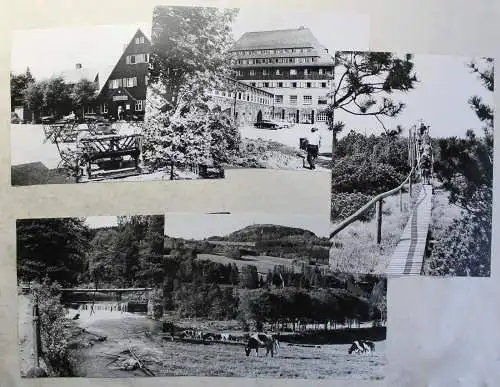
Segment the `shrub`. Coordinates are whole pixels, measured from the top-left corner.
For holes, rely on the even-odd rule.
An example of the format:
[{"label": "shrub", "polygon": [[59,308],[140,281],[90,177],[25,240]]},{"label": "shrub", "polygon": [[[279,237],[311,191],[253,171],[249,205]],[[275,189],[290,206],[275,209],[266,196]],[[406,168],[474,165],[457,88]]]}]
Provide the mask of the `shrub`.
[{"label": "shrub", "polygon": [[[332,221],[337,222],[346,218],[353,214],[372,199],[372,196],[357,192],[352,193],[332,193],[331,217]],[[375,213],[375,206],[373,206],[365,212],[360,218],[361,221],[367,221],[371,220]]]},{"label": "shrub", "polygon": [[50,283],[47,279],[41,284],[34,285],[34,295],[39,307],[41,341],[43,353],[50,366],[58,376],[73,376],[73,370],[68,345],[70,334],[69,328],[72,322],[65,317],[65,310],[60,301],[61,292],[60,287],[57,283]]},{"label": "shrub", "polygon": [[405,176],[396,171],[394,167],[388,164],[377,163],[359,155],[347,156],[335,162],[332,173],[332,193],[349,193],[360,192],[366,195],[373,195],[387,191],[396,187],[403,181]]},{"label": "shrub", "polygon": [[443,233],[442,238],[436,241],[428,262],[428,270],[430,275],[449,276],[472,276],[485,277],[490,276],[491,254],[491,217],[477,217],[464,215],[460,218],[454,220],[452,224],[448,227],[447,232]]}]

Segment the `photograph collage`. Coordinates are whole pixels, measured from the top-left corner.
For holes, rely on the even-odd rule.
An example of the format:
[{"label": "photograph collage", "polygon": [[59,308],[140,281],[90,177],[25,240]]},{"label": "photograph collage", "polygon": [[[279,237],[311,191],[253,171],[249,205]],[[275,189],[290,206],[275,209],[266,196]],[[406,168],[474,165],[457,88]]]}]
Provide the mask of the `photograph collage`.
[{"label": "photograph collage", "polygon": [[392,51],[370,51],[369,19],[358,15],[272,10],[262,17],[258,9],[157,5],[149,20],[132,24],[17,30],[11,36],[10,100],[10,183],[14,191],[28,186],[59,185],[82,188],[99,183],[111,185],[212,179],[215,184],[249,170],[269,170],[292,174],[298,186],[307,174],[328,178],[330,199],[324,214],[217,211],[193,212],[159,211],[104,214],[100,211],[53,217],[19,217],[15,221],[19,365],[21,378],[123,378],[171,376],[373,381],[384,380],[388,363],[385,349],[390,332],[387,290],[391,280],[408,276],[441,279],[453,277],[491,277],[493,183],[494,59],[488,56],[458,56]]}]

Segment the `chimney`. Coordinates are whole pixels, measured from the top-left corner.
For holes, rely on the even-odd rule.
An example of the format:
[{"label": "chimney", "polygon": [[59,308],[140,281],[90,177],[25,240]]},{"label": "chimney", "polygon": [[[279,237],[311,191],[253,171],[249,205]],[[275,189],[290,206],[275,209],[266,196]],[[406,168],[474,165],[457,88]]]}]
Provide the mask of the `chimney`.
[{"label": "chimney", "polygon": [[82,68],[82,64],[80,63],[76,63],[75,67],[77,70]]}]

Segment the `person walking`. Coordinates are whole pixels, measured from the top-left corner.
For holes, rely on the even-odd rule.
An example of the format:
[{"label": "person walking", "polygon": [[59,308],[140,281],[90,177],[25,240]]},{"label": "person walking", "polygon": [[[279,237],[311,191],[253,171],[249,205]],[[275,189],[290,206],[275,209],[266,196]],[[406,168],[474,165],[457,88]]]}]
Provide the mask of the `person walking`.
[{"label": "person walking", "polygon": [[313,127],[311,131],[307,137],[308,142],[307,149],[307,160],[309,164],[311,170],[315,168],[315,162],[318,156],[319,148],[321,144],[321,137],[319,132],[317,128]]}]

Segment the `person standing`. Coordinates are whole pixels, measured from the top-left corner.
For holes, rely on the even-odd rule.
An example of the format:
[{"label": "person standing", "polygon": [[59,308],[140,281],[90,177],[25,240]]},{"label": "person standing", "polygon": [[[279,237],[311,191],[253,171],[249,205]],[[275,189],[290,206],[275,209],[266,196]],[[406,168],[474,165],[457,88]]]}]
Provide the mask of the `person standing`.
[{"label": "person standing", "polygon": [[319,150],[321,143],[321,137],[319,132],[317,128],[313,127],[307,138],[308,139],[307,152],[307,160],[311,169],[315,169],[315,162],[318,156]]}]

